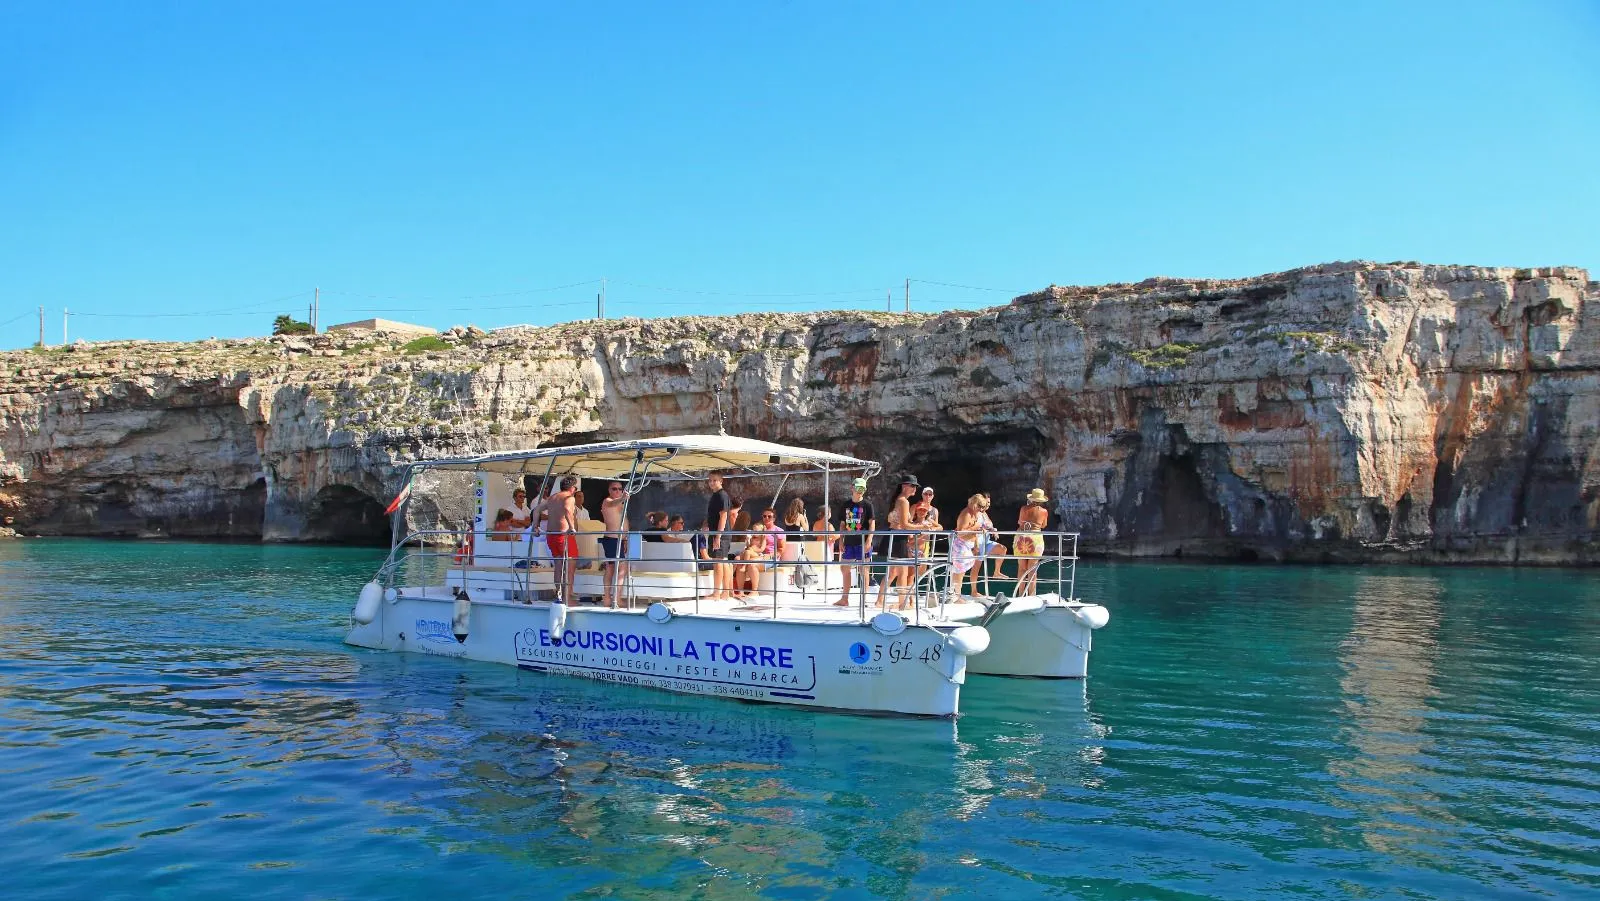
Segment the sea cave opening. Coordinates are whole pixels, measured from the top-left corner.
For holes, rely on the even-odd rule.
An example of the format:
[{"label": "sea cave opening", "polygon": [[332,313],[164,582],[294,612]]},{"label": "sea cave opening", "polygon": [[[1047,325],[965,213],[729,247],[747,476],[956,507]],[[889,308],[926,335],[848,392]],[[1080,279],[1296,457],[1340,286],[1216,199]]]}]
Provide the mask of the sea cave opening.
[{"label": "sea cave opening", "polygon": [[900,471],[886,472],[881,500],[887,503],[895,486],[887,483],[906,471],[918,477],[921,484],[935,488],[935,506],[939,508],[943,524],[949,529],[970,496],[981,491],[989,492],[992,502],[991,517],[999,529],[1008,530],[1016,528],[1016,513],[1022,506],[1029,490],[1038,487],[1045,442],[1041,434],[1031,428],[992,434],[959,436],[931,447],[915,447],[903,458]]},{"label": "sea cave opening", "polygon": [[357,545],[388,546],[391,536],[389,518],[385,515],[383,506],[368,494],[350,486],[342,485],[331,485],[320,490],[313,499],[307,512],[306,539],[312,541]]}]

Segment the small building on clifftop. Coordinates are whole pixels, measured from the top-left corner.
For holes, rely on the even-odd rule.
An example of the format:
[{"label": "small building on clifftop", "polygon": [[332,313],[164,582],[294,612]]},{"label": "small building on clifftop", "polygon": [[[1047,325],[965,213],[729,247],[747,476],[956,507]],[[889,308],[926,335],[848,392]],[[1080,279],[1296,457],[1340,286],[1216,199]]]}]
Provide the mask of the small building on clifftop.
[{"label": "small building on clifftop", "polygon": [[390,332],[417,335],[437,335],[439,330],[429,327],[379,318],[368,319],[328,326],[327,331],[343,331],[364,330]]}]

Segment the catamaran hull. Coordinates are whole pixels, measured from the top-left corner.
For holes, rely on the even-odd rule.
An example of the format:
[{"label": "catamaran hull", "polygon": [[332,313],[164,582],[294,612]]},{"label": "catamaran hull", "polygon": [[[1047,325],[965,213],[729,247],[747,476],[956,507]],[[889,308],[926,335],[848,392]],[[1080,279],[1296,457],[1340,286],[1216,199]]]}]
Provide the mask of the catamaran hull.
[{"label": "catamaran hull", "polygon": [[970,626],[912,626],[891,637],[880,633],[870,625],[851,622],[801,622],[693,615],[670,616],[661,621],[634,613],[579,607],[568,608],[562,638],[552,635],[550,605],[490,601],[461,604],[447,597],[401,597],[383,604],[369,624],[354,623],[345,642],[360,647],[502,663],[528,670],[751,701],[855,711],[954,717],[969,660],[977,660]]},{"label": "catamaran hull", "polygon": [[988,650],[968,660],[968,672],[990,675],[1049,678],[1086,678],[1093,632],[1108,621],[1109,615],[1105,608],[1097,605],[1065,604],[1052,596],[1016,599],[1009,609],[987,622],[991,642]]}]

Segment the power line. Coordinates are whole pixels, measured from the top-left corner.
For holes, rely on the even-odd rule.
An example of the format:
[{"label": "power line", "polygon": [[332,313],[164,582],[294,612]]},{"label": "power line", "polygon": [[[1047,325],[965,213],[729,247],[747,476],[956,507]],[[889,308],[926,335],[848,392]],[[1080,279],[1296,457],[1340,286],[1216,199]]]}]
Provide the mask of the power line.
[{"label": "power line", "polygon": [[74,315],[102,318],[182,318],[228,316],[235,315],[260,315],[262,307],[266,307],[304,296],[307,292],[303,290],[285,296],[237,307],[214,311],[178,313],[91,313],[81,312]]},{"label": "power line", "polygon": [[970,290],[986,291],[1019,295],[1032,293],[1028,291],[1018,291],[1011,289],[964,285],[924,279],[913,278],[908,281],[915,283]]},{"label": "power line", "polygon": [[[875,296],[862,296],[847,300],[830,299],[783,298],[764,300],[756,300],[744,306],[781,306],[785,305],[816,306],[834,304],[852,304],[879,303]],[[634,307],[654,304],[658,301],[643,299],[621,300],[607,299],[610,306],[623,306]]]},{"label": "power line", "polygon": [[[372,313],[429,313],[438,312],[438,308],[345,308],[346,312],[359,313],[363,312]],[[529,309],[528,305],[524,304],[502,306],[476,307],[469,310],[461,310],[453,312],[480,312]],[[561,308],[579,306],[588,306],[590,301],[582,301],[541,304],[539,309]]]},{"label": "power line", "polygon": [[[876,306],[877,288],[830,291],[791,292],[743,292],[681,288],[610,278],[611,283],[660,293],[722,298],[745,303],[728,305],[735,308],[695,311],[715,315],[738,312],[737,306],[762,308],[781,307],[831,307],[835,309]],[[255,316],[270,311],[269,307],[303,297],[311,291],[302,290],[242,306],[206,311],[159,313],[112,312],[78,312],[79,317],[132,319],[217,318]],[[459,296],[403,296],[332,290],[323,293],[354,298],[448,302],[474,301],[553,292],[601,284],[606,280],[596,278],[558,285]],[[499,305],[456,310],[441,310],[439,306],[415,307],[342,308],[351,313],[378,314],[440,313],[467,314],[507,311],[555,310],[590,306],[590,300],[551,303]],[[968,285],[925,279],[909,279],[908,282],[963,290],[1018,294],[1028,293],[1007,289]],[[610,305],[636,309],[662,303],[653,299],[623,299],[609,297]],[[919,303],[937,306],[962,306],[970,301],[919,297]],[[0,324],[7,327],[31,314],[23,313]]]},{"label": "power line", "polygon": [[597,284],[602,280],[597,278],[561,285],[484,294],[457,296],[422,296],[380,295],[367,293],[330,290],[322,293],[371,299],[410,301],[452,301],[496,298],[557,291],[572,288]]},{"label": "power line", "polygon": [[250,311],[183,313],[138,314],[134,313],[87,313],[81,312],[72,315],[101,318],[134,318],[138,319],[161,318],[197,318],[201,317],[212,318],[243,316],[256,316],[263,315],[271,310],[255,310]]},{"label": "power line", "polygon": [[640,283],[619,279],[612,279],[613,282],[634,287],[665,292],[706,296],[718,296],[738,298],[775,298],[839,296],[861,294],[868,291],[877,292],[877,288],[860,289],[826,292],[753,293],[745,292],[728,292],[673,288]]}]

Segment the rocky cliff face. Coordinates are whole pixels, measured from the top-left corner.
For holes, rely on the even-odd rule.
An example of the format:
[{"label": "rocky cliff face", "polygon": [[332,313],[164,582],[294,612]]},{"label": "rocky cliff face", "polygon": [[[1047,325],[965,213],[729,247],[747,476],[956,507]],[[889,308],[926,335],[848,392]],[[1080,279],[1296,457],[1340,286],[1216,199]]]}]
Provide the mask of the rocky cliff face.
[{"label": "rocky cliff face", "polygon": [[381,511],[405,462],[427,456],[715,429],[721,404],[728,432],[855,453],[922,476],[951,514],[977,488],[993,491],[1002,526],[1028,488],[1043,486],[1064,527],[1083,531],[1087,549],[1116,553],[1303,559],[1594,563],[1600,556],[1600,288],[1579,268],[1513,269],[1357,263],[1324,265],[1238,281],[1151,280],[1134,285],[1048,289],[987,311],[905,316],[863,313],[608,321],[484,332],[453,330],[436,349],[372,334],[186,344],[104,344],[0,354],[0,511],[27,533],[232,536],[287,540],[378,540],[388,532]]}]

